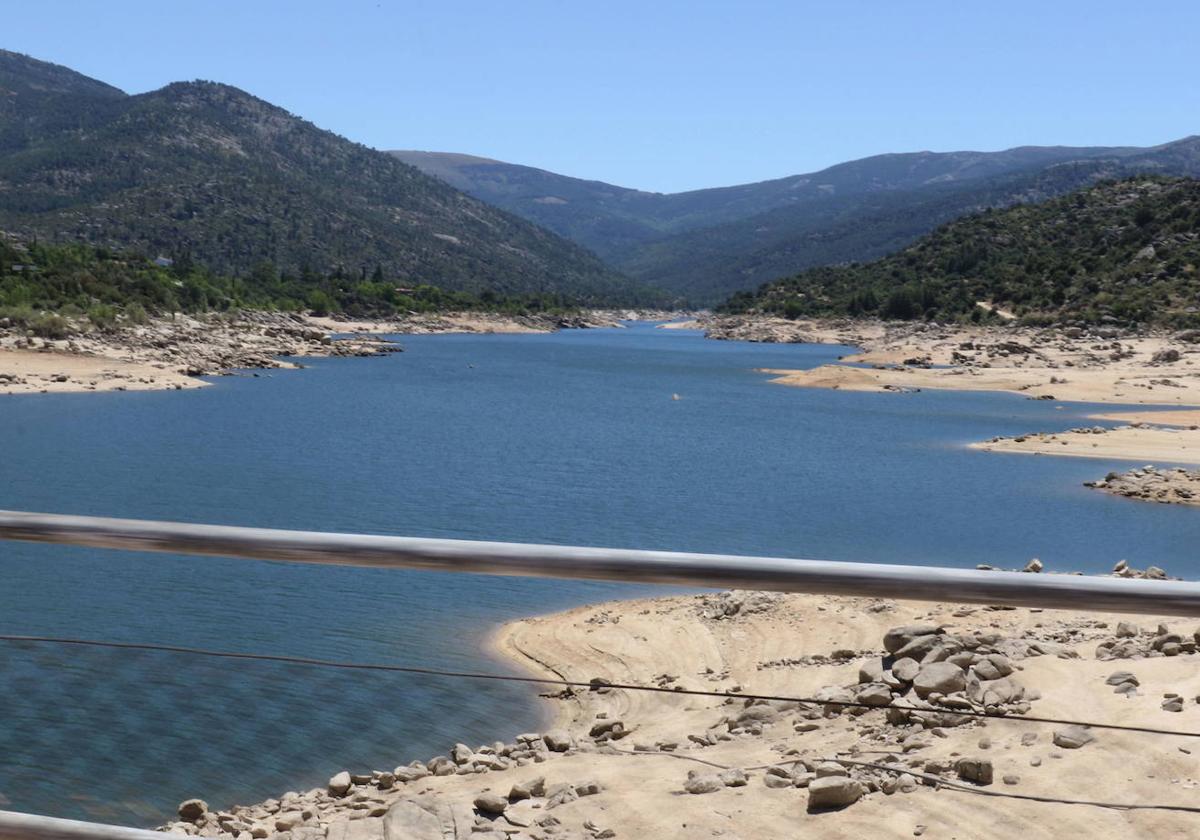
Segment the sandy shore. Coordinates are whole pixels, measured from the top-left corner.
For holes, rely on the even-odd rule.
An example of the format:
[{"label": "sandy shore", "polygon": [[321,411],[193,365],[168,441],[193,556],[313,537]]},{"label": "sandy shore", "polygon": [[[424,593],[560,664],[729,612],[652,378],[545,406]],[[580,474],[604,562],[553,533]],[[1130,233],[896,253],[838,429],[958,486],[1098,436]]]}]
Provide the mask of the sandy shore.
[{"label": "sandy shore", "polygon": [[1200,464],[1200,430],[1176,428],[1138,427],[1126,426],[1113,429],[1100,427],[1068,430],[1060,432],[1033,433],[1014,437],[997,437],[989,441],[970,444],[972,448],[989,451],[1126,460],[1164,464]]},{"label": "sandy shore", "polygon": [[787,385],[861,391],[906,391],[932,389],[1010,392],[1030,398],[1139,405],[1200,406],[1200,348],[1181,344],[1166,336],[1142,336],[1111,339],[1065,337],[1061,332],[1007,328],[964,328],[915,330],[903,327],[876,339],[867,334],[858,341],[864,352],[845,357],[841,363],[800,371],[775,371],[776,382]]},{"label": "sandy shore", "polygon": [[[671,685],[810,697],[825,687],[856,683],[863,653],[880,654],[880,639],[890,626],[918,623],[944,624],[950,632],[984,628],[1007,636],[1067,643],[1080,657],[1037,656],[1020,660],[1019,680],[1042,691],[1031,714],[1142,725],[1187,728],[1200,714],[1193,698],[1200,682],[1190,659],[1160,657],[1123,664],[1140,678],[1143,694],[1128,699],[1104,683],[1118,667],[1094,657],[1096,641],[1111,637],[1119,621],[1130,621],[1153,628],[1158,619],[1019,610],[1006,611],[794,595],[767,595],[759,610],[725,619],[707,618],[705,604],[715,596],[667,598],[589,607],[512,624],[499,635],[500,648],[537,671],[573,678],[648,683],[672,675]],[[821,718],[815,731],[799,733],[781,724],[708,747],[689,742],[687,736],[708,731],[731,708],[723,700],[616,692],[588,693],[560,703],[560,723],[581,731],[603,715],[620,718],[635,731],[627,738],[650,752],[609,758],[593,772],[606,786],[611,804],[603,815],[619,836],[791,837],[814,832],[825,838],[911,837],[919,825],[929,837],[1005,838],[1018,829],[1025,837],[1185,837],[1200,834],[1200,815],[1113,810],[1079,805],[1045,804],[920,787],[912,794],[872,794],[844,811],[805,815],[804,791],[767,789],[759,776],[746,785],[703,796],[679,795],[692,757],[734,768],[770,764],[794,750],[805,756],[853,756],[872,762],[896,747],[873,742],[868,733],[881,725],[874,716]],[[1193,804],[1200,768],[1193,739],[1096,731],[1097,741],[1080,750],[1057,749],[1050,742],[1052,726],[990,720],[987,725],[948,729],[915,753],[924,762],[978,755],[994,761],[995,791],[1079,799]],[[857,652],[851,662],[774,665],[840,649]],[[1159,708],[1164,691],[1178,692],[1190,699],[1183,715]],[[681,746],[666,755],[653,745],[673,742]],[[1005,774],[1020,777],[1012,786],[1000,781]]]},{"label": "sandy shore", "polygon": [[[1015,669],[1005,683],[1023,694],[1030,715],[1196,731],[1200,680],[1191,625],[1177,619],[1013,610],[767,593],[724,593],[599,604],[511,623],[496,635],[496,648],[537,675],[730,692],[730,696],[706,697],[609,689],[569,691],[552,699],[557,729],[480,747],[457,745],[444,756],[383,771],[355,770],[331,777],[330,787],[172,823],[175,833],[320,838],[526,840],[659,837],[774,838],[1011,838],[1182,838],[1200,835],[1200,814],[1071,804],[1058,800],[1197,806],[1200,748],[1194,738],[1093,729],[1091,743],[1071,749],[1065,726],[994,719],[973,722],[952,713],[928,712],[925,726],[881,709],[849,711],[835,700],[888,689],[876,679],[896,680],[882,646],[883,635],[898,625],[934,625],[942,636],[909,638],[982,646],[953,667]],[[815,783],[808,766],[864,793],[845,809],[809,809]],[[825,704],[747,703],[738,693],[827,698]],[[868,770],[852,762],[890,763],[897,772]],[[1166,693],[1179,695],[1177,712],[1163,707]],[[1133,672],[1116,687],[1107,681],[1116,672]],[[1051,802],[1024,801],[1011,795],[1049,797]],[[921,703],[909,690],[904,703]],[[852,763],[826,766],[825,758]]]}]

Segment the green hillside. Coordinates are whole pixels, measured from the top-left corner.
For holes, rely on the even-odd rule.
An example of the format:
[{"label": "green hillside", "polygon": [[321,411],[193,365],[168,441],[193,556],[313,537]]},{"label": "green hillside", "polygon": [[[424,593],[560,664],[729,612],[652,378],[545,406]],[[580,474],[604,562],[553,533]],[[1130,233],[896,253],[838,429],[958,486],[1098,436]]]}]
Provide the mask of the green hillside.
[{"label": "green hillside", "polygon": [[462,155],[396,151],[397,156],[463,190],[587,246],[624,274],[664,288],[699,304],[717,303],[732,294],[813,266],[879,258],[948,221],[979,210],[1053,197],[1103,180],[1143,173],[1200,176],[1200,137],[1154,147],[1024,147],[998,152],[972,152],[889,154],[848,162],[817,172],[758,183],[664,195],[563,176],[535,168]]},{"label": "green hillside", "polygon": [[430,285],[473,293],[565,295],[584,303],[647,303],[661,298],[621,276],[582,247],[458,191],[387,154],[348,141],[235,88],[209,82],[178,83],[134,97],[73,72],[6,51],[0,54],[0,230],[52,242],[77,242],[162,255],[202,265],[217,274],[240,277],[265,260],[294,275],[380,273],[403,286]]},{"label": "green hillside", "polygon": [[991,317],[978,301],[1006,310],[1029,322],[1075,321],[1200,327],[1200,181],[1144,176],[1104,184],[1040,203],[986,211],[948,224],[896,253],[870,263],[818,268],[761,287],[757,292],[735,294],[723,309],[732,312],[757,311],[795,317],[815,315],[861,315],[905,319],[982,319]]}]

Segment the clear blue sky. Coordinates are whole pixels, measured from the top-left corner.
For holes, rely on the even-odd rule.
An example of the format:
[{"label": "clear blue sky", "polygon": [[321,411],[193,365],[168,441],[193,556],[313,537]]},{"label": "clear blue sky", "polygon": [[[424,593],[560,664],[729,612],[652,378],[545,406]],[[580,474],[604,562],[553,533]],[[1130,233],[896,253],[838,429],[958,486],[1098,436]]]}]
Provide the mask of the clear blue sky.
[{"label": "clear blue sky", "polygon": [[452,0],[287,0],[153,0],[12,0],[4,4],[2,46],[71,67],[134,93],[199,77],[233,84],[345,136],[372,146],[467,152],[644,189],[672,191],[781,177],[876,153],[917,150],[999,149],[1021,144],[1149,145],[1200,132],[1200,2],[1131,2],[1055,0],[990,2],[704,2],[593,0],[456,2]]}]

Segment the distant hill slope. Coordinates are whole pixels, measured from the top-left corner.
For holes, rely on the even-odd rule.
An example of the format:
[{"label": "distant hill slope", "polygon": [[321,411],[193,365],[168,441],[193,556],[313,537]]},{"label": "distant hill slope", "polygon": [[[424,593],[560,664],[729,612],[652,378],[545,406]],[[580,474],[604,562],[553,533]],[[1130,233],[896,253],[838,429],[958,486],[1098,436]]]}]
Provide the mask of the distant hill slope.
[{"label": "distant hill slope", "polygon": [[991,153],[975,152],[888,154],[840,164],[819,172],[752,184],[664,195],[565,177],[537,169],[455,155],[397,152],[398,156],[491,203],[532,220],[589,247],[626,274],[686,296],[698,303],[716,303],[730,294],[812,266],[880,257],[947,221],[984,208],[1047,198],[1101,180],[1145,172],[1176,175],[1200,175],[1200,138],[1194,137],[1157,147],[1025,147]]},{"label": "distant hill slope", "polygon": [[758,311],[797,317],[808,315],[877,315],[888,318],[973,319],[988,317],[980,302],[1009,311],[1032,322],[1053,321],[1111,322],[1200,327],[1200,181],[1143,176],[1102,184],[1044,202],[991,210],[949,223],[898,252],[871,263],[813,269],[733,297],[725,309],[735,312]]},{"label": "distant hill slope", "polygon": [[385,276],[404,285],[429,284],[474,292],[489,290],[504,294],[563,293],[585,303],[641,303],[658,299],[576,244],[460,192],[391,156],[345,140],[233,87],[209,82],[178,83],[135,97],[61,67],[0,50],[0,229],[57,241],[81,241],[188,258],[224,274],[244,274],[264,260],[292,273],[344,271],[350,277],[380,268]]}]

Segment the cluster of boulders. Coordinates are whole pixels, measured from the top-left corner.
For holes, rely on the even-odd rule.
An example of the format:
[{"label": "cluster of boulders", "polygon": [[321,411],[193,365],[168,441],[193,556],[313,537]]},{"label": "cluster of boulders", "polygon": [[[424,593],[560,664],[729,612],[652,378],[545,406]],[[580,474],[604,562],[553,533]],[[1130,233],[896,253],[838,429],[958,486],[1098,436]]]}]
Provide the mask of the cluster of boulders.
[{"label": "cluster of boulders", "polygon": [[[825,704],[826,715],[846,709],[852,714],[863,714],[875,707],[887,707],[887,720],[894,725],[916,724],[926,728],[963,725],[973,719],[961,712],[985,712],[990,714],[1025,713],[1039,693],[1026,689],[1013,675],[1017,667],[1006,653],[1005,640],[997,633],[970,633],[948,634],[938,625],[907,625],[889,630],[882,641],[887,656],[867,660],[860,666],[855,684],[822,689],[816,697]],[[894,708],[894,702],[902,699],[904,708]]]},{"label": "cluster of boulders", "polygon": [[[142,325],[128,324],[104,331],[79,326],[65,339],[45,339],[27,335],[21,331],[0,329],[0,346],[28,350],[48,350],[148,363],[191,376],[218,375],[241,369],[277,368],[281,366],[280,357],[325,356],[370,356],[402,351],[402,346],[377,337],[361,336],[334,339],[324,330],[314,328],[299,314],[248,311],[212,315],[159,318]],[[59,382],[69,381],[66,374],[60,374]]]},{"label": "cluster of boulders", "polygon": [[780,603],[785,596],[781,593],[775,592],[732,590],[699,597],[697,603],[697,612],[703,618],[711,620],[731,619],[740,616],[767,612]]},{"label": "cluster of boulders", "polygon": [[[625,737],[629,732],[621,721],[599,717],[582,743],[563,730],[518,735],[513,743],[498,742],[473,748],[459,742],[447,754],[382,771],[356,774],[345,770],[331,777],[326,786],[303,793],[291,792],[252,806],[236,806],[223,811],[211,811],[205,802],[195,798],[179,805],[178,820],[161,827],[167,832],[204,837],[232,836],[240,840],[321,840],[327,838],[341,840],[339,821],[356,821],[353,830],[367,832],[356,840],[371,840],[381,828],[377,823],[356,824],[362,820],[401,819],[392,815],[397,808],[419,822],[448,807],[450,811],[441,816],[462,823],[464,813],[444,804],[412,803],[411,785],[429,777],[480,774],[542,764],[553,754],[588,749]],[[558,806],[602,791],[599,783],[593,780],[547,784],[544,777],[515,782],[505,796],[484,790],[467,811],[483,830],[473,829],[473,840],[489,840],[488,832],[500,816],[504,818],[503,828],[497,826],[498,837],[521,840],[518,829],[538,825],[542,834],[554,834],[559,820],[543,813]],[[612,837],[602,828],[584,828],[590,837]]]},{"label": "cluster of boulders", "polygon": [[1159,469],[1151,464],[1122,473],[1110,472],[1103,479],[1083,483],[1087,486],[1124,497],[1170,504],[1200,504],[1200,470],[1188,470],[1181,468]]},{"label": "cluster of boulders", "polygon": [[1123,621],[1118,623],[1112,638],[1104,639],[1098,645],[1095,653],[1097,660],[1135,659],[1164,656],[1194,655],[1200,647],[1200,630],[1187,634],[1172,631],[1166,624],[1160,624],[1152,631],[1143,629],[1131,622]]}]

